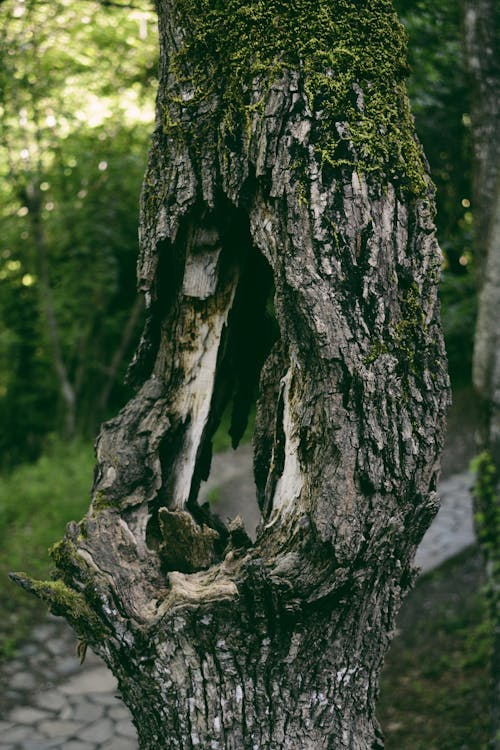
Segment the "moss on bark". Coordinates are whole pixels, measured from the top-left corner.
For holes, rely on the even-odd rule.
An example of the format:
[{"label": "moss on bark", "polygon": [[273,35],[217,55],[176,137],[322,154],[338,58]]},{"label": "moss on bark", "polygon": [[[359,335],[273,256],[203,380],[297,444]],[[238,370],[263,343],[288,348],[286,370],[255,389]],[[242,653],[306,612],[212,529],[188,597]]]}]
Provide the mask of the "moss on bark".
[{"label": "moss on bark", "polygon": [[65,617],[79,635],[85,638],[87,636],[92,643],[104,636],[104,629],[102,623],[86,601],[84,595],[70,588],[60,579],[52,581],[41,581],[33,579],[23,572],[9,574],[12,580],[48,604],[50,609],[53,614]]},{"label": "moss on bark", "polygon": [[[428,189],[420,144],[416,141],[404,83],[408,73],[406,33],[397,18],[390,0],[359,2],[351,0],[298,0],[292,3],[276,0],[245,2],[241,0],[179,0],[180,25],[189,29],[178,52],[170,59],[170,66],[189,95],[176,100],[182,107],[199,109],[205,99],[215,95],[222,101],[222,121],[214,122],[211,108],[204,123],[197,117],[191,128],[173,120],[170,112],[165,110],[164,131],[174,138],[189,139],[190,144],[203,143],[204,128],[219,130],[219,137],[246,137],[253,114],[263,108],[266,95],[285,69],[298,70],[314,120],[313,135],[316,151],[322,163],[335,168],[356,168],[359,172],[389,180],[415,195],[424,195]],[[257,88],[264,95],[256,101],[254,94]],[[172,90],[171,102],[177,98]]]}]

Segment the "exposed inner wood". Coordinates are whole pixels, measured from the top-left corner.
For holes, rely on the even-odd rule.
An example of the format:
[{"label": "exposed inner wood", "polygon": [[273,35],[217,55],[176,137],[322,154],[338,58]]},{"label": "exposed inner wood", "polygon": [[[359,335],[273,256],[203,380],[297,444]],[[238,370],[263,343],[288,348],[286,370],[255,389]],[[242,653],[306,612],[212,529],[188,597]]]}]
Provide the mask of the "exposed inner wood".
[{"label": "exposed inner wood", "polygon": [[[279,399],[282,403],[282,410],[278,411],[279,422],[277,426],[277,431],[282,437],[276,436],[267,486],[267,507],[272,516],[266,526],[268,528],[281,516],[293,511],[303,488],[304,480],[301,469],[299,455],[300,441],[297,426],[294,422],[291,412],[291,386],[293,375],[292,365],[281,381],[281,390]],[[283,456],[278,467],[278,452],[282,452]]]}]

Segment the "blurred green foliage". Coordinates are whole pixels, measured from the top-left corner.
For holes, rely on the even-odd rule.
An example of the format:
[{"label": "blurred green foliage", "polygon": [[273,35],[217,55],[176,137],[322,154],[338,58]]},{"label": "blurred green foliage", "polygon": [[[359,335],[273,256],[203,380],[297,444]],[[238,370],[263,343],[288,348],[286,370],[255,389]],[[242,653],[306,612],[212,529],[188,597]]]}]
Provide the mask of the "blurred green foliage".
[{"label": "blurred green foliage", "polygon": [[450,371],[453,386],[470,383],[476,314],[476,282],[473,266],[465,273],[453,273],[447,269],[443,271],[440,290],[442,307],[441,311]]},{"label": "blurred green foliage", "polygon": [[82,518],[88,507],[93,461],[93,452],[90,444],[76,440],[68,444],[58,441],[47,448],[45,454],[36,462],[30,465],[21,465],[0,479],[0,598],[2,602],[2,617],[0,621],[0,659],[11,655],[16,645],[26,636],[37,614],[46,609],[35,597],[29,596],[20,588],[11,584],[6,575],[11,571],[28,569],[35,578],[48,579],[50,567],[47,548],[63,535],[65,523]]},{"label": "blurred green foliage", "polygon": [[[94,434],[100,421],[121,406],[127,394],[122,384],[125,367],[137,342],[141,321],[134,304],[139,194],[153,118],[156,41],[155,18],[147,5],[142,11],[103,6],[98,2],[6,0],[0,5],[0,419],[0,468],[38,457],[48,436],[63,430],[65,405],[56,371],[53,334],[68,381],[75,395],[76,434]],[[48,303],[52,306],[55,325],[49,326]]]}]

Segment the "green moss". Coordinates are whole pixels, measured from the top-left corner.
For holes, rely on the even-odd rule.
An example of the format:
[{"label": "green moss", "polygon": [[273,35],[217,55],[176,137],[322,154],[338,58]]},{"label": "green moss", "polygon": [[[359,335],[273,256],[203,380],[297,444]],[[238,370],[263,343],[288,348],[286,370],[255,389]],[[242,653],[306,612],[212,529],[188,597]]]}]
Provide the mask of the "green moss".
[{"label": "green moss", "polygon": [[[355,169],[367,175],[376,174],[378,179],[387,179],[416,195],[423,195],[427,188],[421,150],[416,141],[404,83],[408,70],[406,55],[406,34],[395,14],[390,0],[297,0],[292,3],[285,0],[179,0],[177,5],[186,34],[183,45],[170,61],[178,77],[193,93],[189,102],[180,102],[172,91],[165,110],[164,129],[171,137],[187,139],[192,144],[206,147],[204,133],[223,132],[226,140],[249,137],[252,113],[263,106],[263,101],[251,101],[253,82],[259,80],[264,97],[285,69],[299,70],[312,111],[322,114],[314,121],[311,137],[322,164],[337,168]],[[215,93],[221,100],[220,112],[203,114],[201,104]],[[195,113],[190,125],[181,115],[182,109]],[[349,140],[355,149],[345,148]],[[179,119],[171,115],[178,111]]]},{"label": "green moss", "polygon": [[72,590],[60,579],[55,581],[42,581],[33,583],[33,592],[49,602],[53,611],[57,614],[67,614],[73,619],[82,619],[91,620],[94,616],[88,607],[82,595]]},{"label": "green moss", "polygon": [[309,205],[309,200],[306,191],[306,187],[304,183],[300,181],[299,186],[299,205],[307,208]]},{"label": "green moss", "polygon": [[386,341],[379,340],[372,344],[368,355],[363,362],[367,365],[372,363],[380,356],[388,353],[394,355],[398,360],[401,374],[406,375],[410,374],[417,375],[418,369],[415,360],[416,353],[420,348],[419,344],[422,338],[422,334],[426,332],[426,327],[424,315],[421,304],[418,286],[414,284],[404,294],[401,306],[401,317],[394,327],[389,329]]},{"label": "green moss", "polygon": [[418,288],[415,283],[406,294],[404,300],[402,307],[402,318],[394,328],[394,344],[393,348],[396,355],[401,363],[405,362],[405,369],[416,375],[415,356],[415,352],[422,333],[425,329],[425,320],[420,301],[420,297]]},{"label": "green moss", "polygon": [[92,508],[95,513],[107,508],[113,507],[116,503],[109,499],[104,492],[99,490],[95,494],[92,501]]},{"label": "green moss", "polygon": [[79,634],[90,642],[105,636],[105,628],[89,602],[95,597],[93,581],[87,593],[91,596],[89,600],[84,593],[76,591],[66,584],[64,580],[70,580],[77,570],[79,578],[89,583],[92,576],[88,569],[88,565],[79,554],[78,550],[74,543],[65,538],[48,549],[57,570],[53,573],[54,580],[38,580],[30,577],[23,573],[11,574],[11,578],[28,591],[47,603],[54,614],[64,616]]},{"label": "green moss", "polygon": [[24,573],[10,574],[14,581],[49,605],[50,609],[55,615],[64,616],[80,635],[88,636],[90,641],[103,636],[104,632],[101,621],[89,606],[81,593],[75,591],[69,587],[60,579],[52,581],[41,581],[33,579]]},{"label": "green moss", "polygon": [[370,347],[370,351],[364,362],[366,366],[374,362],[380,356],[389,352],[389,348],[385,343],[381,341],[377,341]]},{"label": "green moss", "polygon": [[[73,569],[75,566],[75,561],[78,556],[78,552],[76,547],[72,542],[65,538],[62,539],[62,540],[54,544],[49,548],[48,552],[56,567],[61,573]],[[81,567],[82,559],[79,558],[78,563],[78,567]]]}]

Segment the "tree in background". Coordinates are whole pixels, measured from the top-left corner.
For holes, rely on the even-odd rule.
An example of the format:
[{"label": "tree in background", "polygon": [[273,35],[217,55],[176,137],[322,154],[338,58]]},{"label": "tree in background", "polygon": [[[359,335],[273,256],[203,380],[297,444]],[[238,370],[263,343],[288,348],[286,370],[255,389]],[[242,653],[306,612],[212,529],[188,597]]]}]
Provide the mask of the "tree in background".
[{"label": "tree in background", "polygon": [[450,374],[454,388],[470,385],[471,380],[472,356],[476,309],[476,285],[473,240],[473,225],[471,163],[472,155],[470,132],[470,89],[463,51],[462,21],[460,4],[456,2],[437,3],[432,0],[397,0],[396,7],[409,33],[409,59],[411,70],[409,81],[409,93],[417,131],[431,168],[431,175],[436,187],[436,223],[439,240],[444,256],[440,288],[443,322]]},{"label": "tree in background", "polygon": [[478,276],[479,302],[474,351],[473,382],[480,399],[483,412],[483,424],[480,439],[482,451],[476,460],[477,476],[474,492],[476,526],[485,561],[494,632],[492,669],[493,677],[493,715],[491,748],[500,749],[500,330],[498,317],[500,312],[500,10],[494,0],[478,0],[464,3],[464,25],[466,54],[473,93],[471,113],[474,151],[474,210],[475,248]]},{"label": "tree in background", "polygon": [[[404,84],[407,72],[405,35],[388,1],[263,3],[166,0],[158,4],[161,51],[157,119],[143,191],[139,284],[147,299],[148,318],[133,370],[139,390],[117,417],[104,425],[96,447],[98,463],[88,515],[54,548],[55,580],[39,582],[19,573],[14,579],[52,605],[111,666],[137,726],[142,748],[373,748],[383,746],[374,713],[378,676],[402,596],[412,584],[414,551],[437,508],[436,487],[449,387],[436,297],[441,258],[434,231],[433,191],[414,132]],[[227,526],[196,503],[199,487],[210,468],[211,440],[226,402],[235,398],[234,442],[242,431],[249,390],[261,375],[255,434],[255,475],[263,521],[254,544],[237,518]],[[269,295],[274,295],[279,340],[261,347],[263,321]]]},{"label": "tree in background", "polygon": [[[0,264],[2,326],[0,336],[2,363],[0,368],[1,462],[6,467],[19,460],[36,458],[47,434],[54,431],[67,436],[92,432],[110,409],[120,407],[126,392],[120,382],[138,332],[142,308],[135,295],[137,196],[144,165],[150,97],[147,92],[154,73],[153,18],[151,12],[106,10],[98,3],[86,3],[85,14],[66,0],[49,4],[28,0],[8,0],[1,5],[0,66],[2,234]],[[109,71],[114,70],[118,83],[126,79],[127,87],[116,90]]]}]

